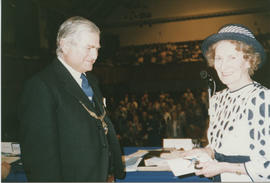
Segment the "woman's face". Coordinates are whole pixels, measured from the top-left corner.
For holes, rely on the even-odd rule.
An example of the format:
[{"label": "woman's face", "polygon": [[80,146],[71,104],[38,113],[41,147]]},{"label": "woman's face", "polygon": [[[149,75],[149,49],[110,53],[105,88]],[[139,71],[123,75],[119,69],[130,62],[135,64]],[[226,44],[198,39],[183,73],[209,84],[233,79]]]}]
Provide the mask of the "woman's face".
[{"label": "woman's face", "polygon": [[250,82],[250,77],[248,73],[248,70],[250,66],[249,62],[244,59],[242,51],[238,51],[236,50],[236,46],[232,43],[228,41],[221,41],[217,43],[215,51],[215,56],[214,67],[221,81],[229,88],[233,90],[241,87],[249,82]]}]

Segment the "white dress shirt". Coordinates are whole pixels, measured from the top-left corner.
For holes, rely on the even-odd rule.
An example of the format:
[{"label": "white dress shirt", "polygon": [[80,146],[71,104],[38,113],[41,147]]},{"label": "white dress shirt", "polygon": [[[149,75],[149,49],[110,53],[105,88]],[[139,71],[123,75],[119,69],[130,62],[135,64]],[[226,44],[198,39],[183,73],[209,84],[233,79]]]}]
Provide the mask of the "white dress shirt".
[{"label": "white dress shirt", "polygon": [[[82,89],[82,83],[81,74],[83,74],[75,70],[65,62],[62,58],[58,57],[58,60],[62,61],[61,62],[66,68],[70,73],[75,80]],[[92,97],[88,97],[90,101],[91,99],[92,101]]]}]

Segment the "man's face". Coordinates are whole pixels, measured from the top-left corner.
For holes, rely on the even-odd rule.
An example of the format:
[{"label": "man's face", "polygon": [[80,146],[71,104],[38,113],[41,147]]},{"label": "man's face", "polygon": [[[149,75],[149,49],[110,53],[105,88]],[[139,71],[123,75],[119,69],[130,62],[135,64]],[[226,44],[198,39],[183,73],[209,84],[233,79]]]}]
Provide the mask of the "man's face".
[{"label": "man's face", "polygon": [[236,86],[248,78],[249,78],[248,70],[249,66],[249,62],[244,59],[242,51],[237,51],[235,45],[228,41],[223,41],[219,42],[215,50],[215,61],[214,66],[221,81],[230,88]]},{"label": "man's face", "polygon": [[87,71],[91,71],[93,69],[93,65],[95,62],[98,56],[98,50],[100,47],[100,37],[98,33],[89,32],[88,30],[80,30],[82,31],[78,31],[74,37],[72,42],[68,41],[64,41],[63,52],[63,58],[65,62],[69,65],[75,70],[81,73],[83,73]]}]

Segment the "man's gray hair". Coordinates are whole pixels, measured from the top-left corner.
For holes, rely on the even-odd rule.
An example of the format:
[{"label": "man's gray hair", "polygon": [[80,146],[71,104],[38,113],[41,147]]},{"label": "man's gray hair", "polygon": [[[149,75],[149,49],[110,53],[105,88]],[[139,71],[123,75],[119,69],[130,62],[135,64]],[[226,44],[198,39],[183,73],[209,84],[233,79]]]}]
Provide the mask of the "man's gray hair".
[{"label": "man's gray hair", "polygon": [[83,29],[88,29],[90,32],[100,34],[100,30],[94,23],[87,19],[79,16],[75,16],[68,19],[64,22],[61,25],[58,31],[57,36],[57,47],[56,52],[57,56],[60,56],[62,54],[62,50],[60,45],[60,41],[63,39],[70,39],[72,40],[74,35],[79,31]]}]

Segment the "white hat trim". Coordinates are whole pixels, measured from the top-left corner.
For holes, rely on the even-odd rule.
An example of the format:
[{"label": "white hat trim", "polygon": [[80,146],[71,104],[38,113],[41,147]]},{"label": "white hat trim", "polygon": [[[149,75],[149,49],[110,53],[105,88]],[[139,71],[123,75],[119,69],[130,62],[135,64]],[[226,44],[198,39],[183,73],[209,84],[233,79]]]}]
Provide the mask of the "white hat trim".
[{"label": "white hat trim", "polygon": [[229,26],[228,26],[221,29],[218,33],[228,33],[226,32],[231,33],[237,33],[242,34],[255,39],[254,35],[249,31],[246,29],[245,28],[233,25]]}]

